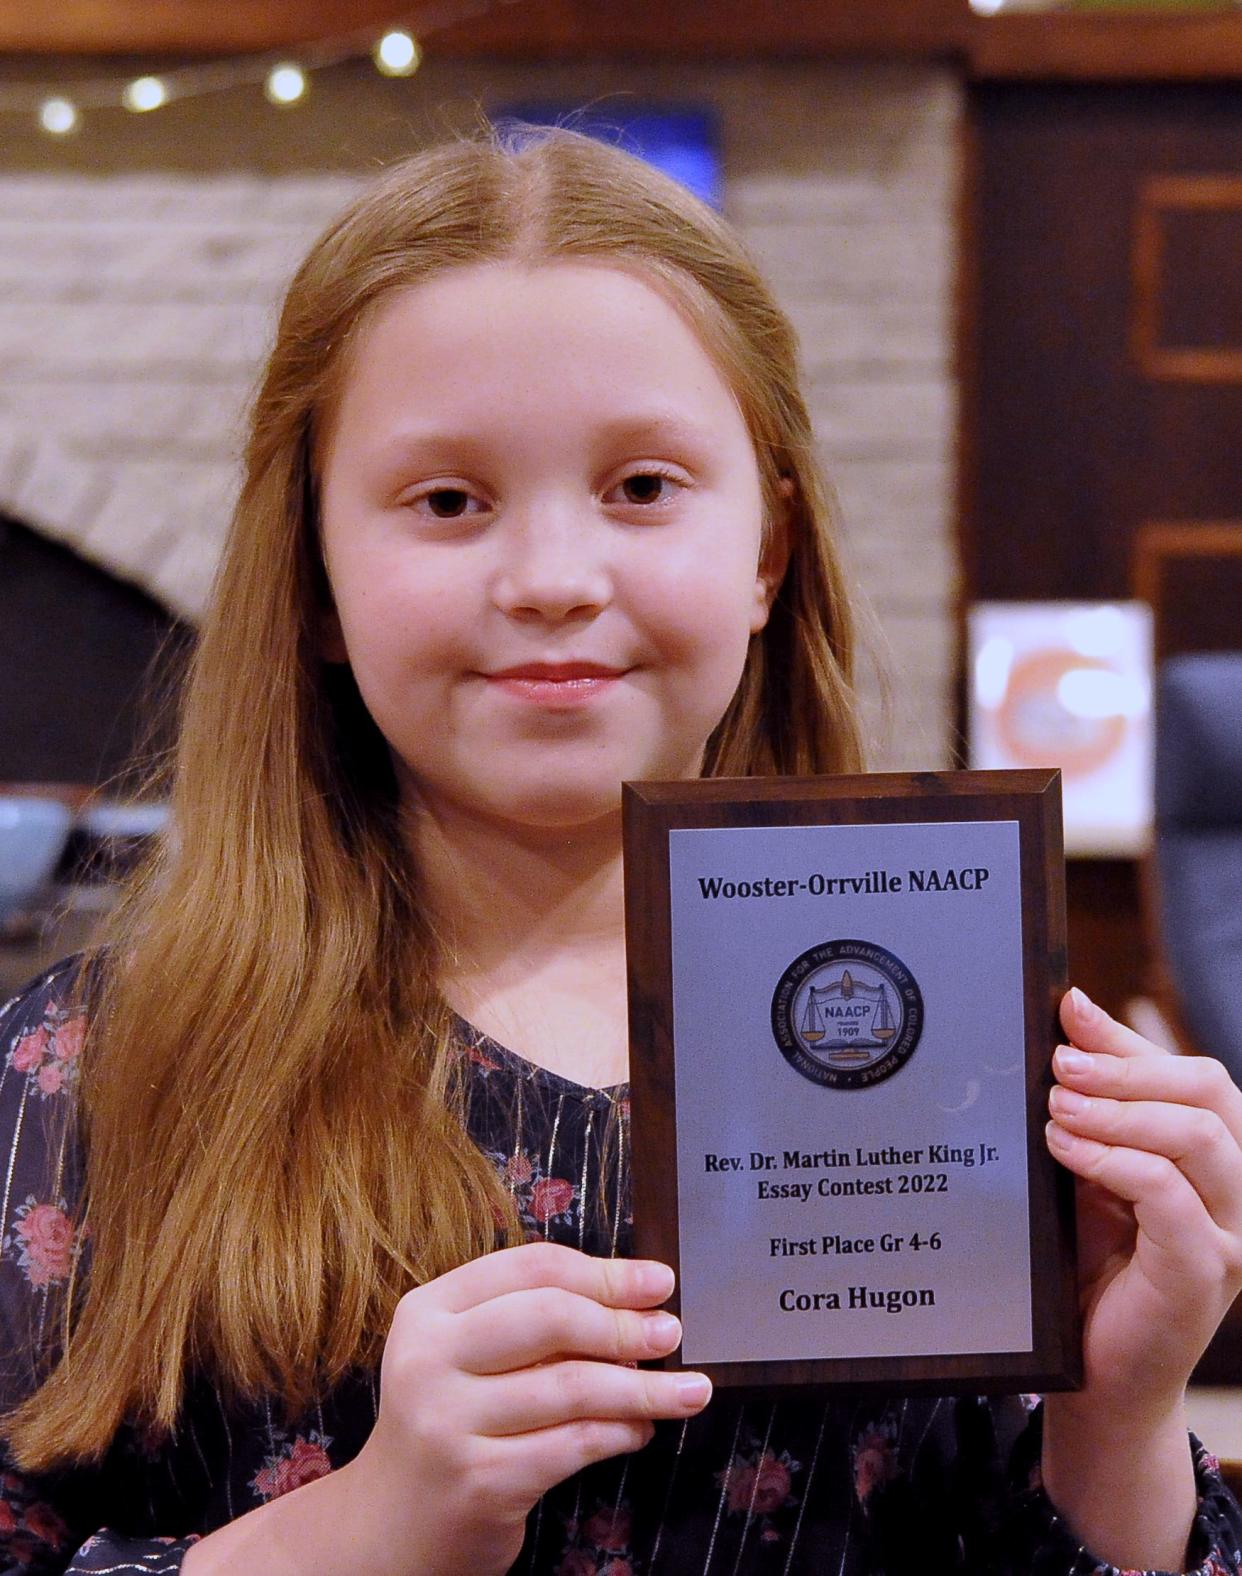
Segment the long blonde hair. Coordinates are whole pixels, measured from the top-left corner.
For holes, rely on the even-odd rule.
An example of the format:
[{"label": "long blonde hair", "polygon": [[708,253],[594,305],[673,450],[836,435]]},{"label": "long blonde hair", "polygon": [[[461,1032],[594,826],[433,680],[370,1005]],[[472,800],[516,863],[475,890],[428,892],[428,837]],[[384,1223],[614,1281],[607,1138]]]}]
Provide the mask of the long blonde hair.
[{"label": "long blonde hair", "polygon": [[192,1373],[205,1373],[230,1395],[278,1394],[292,1414],[353,1366],[376,1364],[399,1296],[514,1234],[517,1220],[491,1165],[465,1137],[455,1104],[453,1026],[436,987],[439,959],[401,829],[389,753],[345,669],[327,667],[317,648],[328,593],[317,542],[316,455],[361,328],[387,295],[467,262],[591,257],[638,271],[673,294],[732,387],[753,436],[769,516],[788,520],[791,561],[766,629],[753,640],[739,688],[708,746],[706,774],[831,773],[860,766],[851,684],[851,628],[788,324],[728,226],[674,182],[615,149],[566,131],[449,144],[394,165],[329,227],[294,277],[253,410],[243,486],[186,692],[172,791],[174,839],[129,895],[104,965],[84,1054],[82,1095],[90,1272],[65,1300],[60,1356],[39,1390],[5,1422],[18,1459],[30,1470],[101,1455],[123,1421],[170,1430]]}]

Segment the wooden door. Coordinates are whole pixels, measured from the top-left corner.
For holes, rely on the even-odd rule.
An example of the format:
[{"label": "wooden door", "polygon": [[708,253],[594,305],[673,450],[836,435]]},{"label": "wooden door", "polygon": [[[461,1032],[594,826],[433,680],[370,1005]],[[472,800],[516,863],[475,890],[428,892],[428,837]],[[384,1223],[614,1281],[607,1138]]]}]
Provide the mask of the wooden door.
[{"label": "wooden door", "polygon": [[[1242,84],[989,81],[969,85],[962,306],[961,540],[964,600],[1122,598],[1133,595],[1132,563],[1138,533],[1149,522],[1175,522],[1187,529],[1242,517]],[[1071,968],[1079,982],[1115,1011],[1149,984],[1150,960],[1142,926],[1138,871],[1130,860],[1074,861],[1069,880]]]}]

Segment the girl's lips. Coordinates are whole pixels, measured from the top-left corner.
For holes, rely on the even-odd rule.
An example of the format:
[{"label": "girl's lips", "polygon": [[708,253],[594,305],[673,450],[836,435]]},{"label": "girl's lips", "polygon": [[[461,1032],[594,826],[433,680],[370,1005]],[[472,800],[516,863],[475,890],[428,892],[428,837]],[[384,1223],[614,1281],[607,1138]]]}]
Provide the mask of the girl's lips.
[{"label": "girl's lips", "polygon": [[569,706],[578,705],[604,693],[624,674],[625,670],[592,663],[562,663],[558,664],[526,664],[486,674],[488,681],[516,698],[547,704]]}]

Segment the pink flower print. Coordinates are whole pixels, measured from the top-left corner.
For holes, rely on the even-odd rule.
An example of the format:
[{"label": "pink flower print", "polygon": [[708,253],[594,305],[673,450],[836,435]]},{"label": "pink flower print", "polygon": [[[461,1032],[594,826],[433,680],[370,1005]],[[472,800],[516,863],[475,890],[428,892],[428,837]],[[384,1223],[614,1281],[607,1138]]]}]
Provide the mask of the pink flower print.
[{"label": "pink flower print", "polygon": [[65,1075],[63,1067],[55,1062],[48,1062],[39,1068],[35,1078],[40,1090],[46,1095],[54,1095],[64,1087]]},{"label": "pink flower print", "polygon": [[55,1031],[52,1043],[52,1053],[58,1062],[64,1064],[75,1062],[80,1054],[85,1036],[86,1022],[86,1014],[77,1014],[60,1025]]},{"label": "pink flower print", "polygon": [[486,1071],[499,1070],[500,1063],[486,1055],[478,1045],[473,1043],[468,1043],[465,1048],[467,1057],[478,1066]]},{"label": "pink flower print", "polygon": [[633,1569],[629,1561],[624,1559],[611,1560],[603,1569],[601,1576],[633,1576]]},{"label": "pink flower print", "polygon": [[587,1520],[582,1529],[585,1540],[602,1550],[615,1551],[623,1549],[629,1545],[632,1526],[631,1512],[627,1507],[621,1506],[614,1510],[608,1507],[603,1507]]},{"label": "pink flower print", "polygon": [[37,1204],[32,1202],[21,1211],[15,1227],[15,1236],[20,1242],[21,1263],[30,1284],[36,1287],[43,1287],[66,1278],[70,1271],[73,1231],[64,1209],[50,1204]]},{"label": "pink flower print", "polygon": [[754,1463],[737,1460],[730,1476],[727,1503],[730,1511],[768,1515],[781,1507],[789,1494],[791,1481],[788,1467],[769,1452],[764,1452]]},{"label": "pink flower print", "polygon": [[270,1458],[267,1465],[256,1474],[251,1486],[263,1500],[270,1501],[310,1482],[328,1475],[333,1469],[325,1447],[327,1442],[320,1436],[313,1434],[310,1438],[299,1436],[278,1455]]},{"label": "pink flower print", "polygon": [[69,1535],[67,1526],[51,1507],[41,1503],[36,1503],[27,1507],[23,1518],[26,1529],[43,1542],[59,1549],[68,1541]]},{"label": "pink flower print", "polygon": [[571,1549],[565,1554],[557,1568],[556,1576],[598,1576],[599,1569],[594,1556],[581,1549]]},{"label": "pink flower print", "polygon": [[543,1223],[568,1210],[573,1201],[575,1191],[572,1183],[565,1179],[552,1177],[539,1180],[532,1189],[531,1208],[536,1221]]},{"label": "pink flower print", "polygon": [[533,1172],[533,1167],[530,1160],[525,1154],[516,1153],[507,1160],[504,1170],[506,1180],[516,1186],[523,1186],[530,1182]]},{"label": "pink flower print", "polygon": [[17,1040],[11,1055],[11,1064],[16,1071],[28,1073],[40,1067],[48,1048],[50,1038],[45,1024]]},{"label": "pink flower print", "polygon": [[878,1429],[870,1429],[861,1435],[854,1449],[854,1467],[855,1489],[859,1502],[864,1504],[876,1488],[891,1481],[897,1474],[896,1455],[893,1442],[887,1434]]},{"label": "pink flower print", "polygon": [[11,1533],[17,1528],[17,1521],[12,1508],[6,1500],[0,1499],[0,1537]]},{"label": "pink flower print", "polygon": [[286,1482],[290,1490],[327,1475],[332,1469],[331,1462],[323,1445],[298,1437],[291,1450],[287,1462]]}]

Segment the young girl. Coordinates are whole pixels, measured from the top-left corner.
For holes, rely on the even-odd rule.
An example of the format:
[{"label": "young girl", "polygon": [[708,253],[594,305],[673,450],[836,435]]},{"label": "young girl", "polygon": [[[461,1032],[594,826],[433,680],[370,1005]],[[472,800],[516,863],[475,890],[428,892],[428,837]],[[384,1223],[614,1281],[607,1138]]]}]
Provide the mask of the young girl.
[{"label": "young girl", "polygon": [[1130,1568],[1238,1572],[1242,1517],[1181,1419],[1184,1382],[1242,1279],[1242,1098],[1214,1062],[1165,1056],[1071,992],[1047,1141],[1081,1179],[1086,1386],[1029,1416],[1017,1401],[710,1397],[705,1378],[633,1366],[678,1344],[668,1267],[630,1260],[619,784],[625,779],[857,769],[849,629],[788,326],[723,224],[678,187],[623,154],[561,132],[513,145],[452,145],[396,167],[328,230],[293,282],[255,411],[241,501],[189,689],[174,792],[174,834],[104,954],[44,977],[0,1018],[6,1441],[0,1540],[8,1570],[422,1576],[668,1572],[1094,1572]]}]

